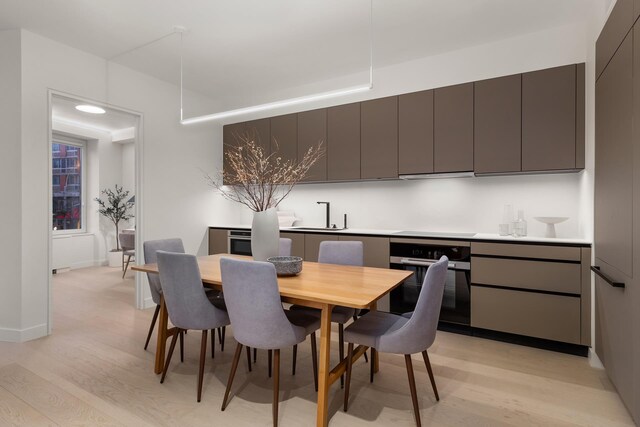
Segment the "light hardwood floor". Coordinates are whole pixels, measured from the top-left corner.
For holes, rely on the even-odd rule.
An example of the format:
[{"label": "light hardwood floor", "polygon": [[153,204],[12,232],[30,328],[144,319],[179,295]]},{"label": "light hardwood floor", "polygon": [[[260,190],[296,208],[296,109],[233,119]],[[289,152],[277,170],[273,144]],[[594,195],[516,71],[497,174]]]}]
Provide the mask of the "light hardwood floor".
[{"label": "light hardwood floor", "polygon": [[[23,344],[0,343],[0,426],[11,425],[39,426],[108,425],[243,426],[270,425],[272,382],[267,376],[265,351],[259,354],[257,367],[249,374],[244,357],[235,379],[230,404],[223,413],[220,408],[235,343],[229,330],[224,354],[216,345],[216,358],[207,360],[202,402],[196,403],[196,389],[200,333],[193,330],[185,338],[185,363],[180,363],[176,352],[164,385],[153,372],[154,339],[146,352],[142,348],[153,310],[140,311],[133,308],[134,294],[132,272],[122,281],[120,270],[103,267],[71,271],[54,276],[54,334],[48,337]],[[430,354],[441,398],[439,403],[435,402],[426,371],[418,354],[414,360],[423,425],[442,426],[587,426],[629,426],[633,423],[603,371],[591,368],[586,358],[572,356],[453,334],[439,332]],[[354,367],[350,409],[346,414],[341,409],[343,395],[337,383],[331,389],[330,424],[337,426],[383,425],[410,426],[414,424],[403,357],[382,354],[379,373],[371,385],[368,380],[368,366],[361,358]],[[280,424],[284,426],[315,425],[315,405],[309,345],[305,343],[299,346],[297,374],[291,377],[291,350],[282,351]],[[332,347],[332,358],[336,358],[337,345]]]}]

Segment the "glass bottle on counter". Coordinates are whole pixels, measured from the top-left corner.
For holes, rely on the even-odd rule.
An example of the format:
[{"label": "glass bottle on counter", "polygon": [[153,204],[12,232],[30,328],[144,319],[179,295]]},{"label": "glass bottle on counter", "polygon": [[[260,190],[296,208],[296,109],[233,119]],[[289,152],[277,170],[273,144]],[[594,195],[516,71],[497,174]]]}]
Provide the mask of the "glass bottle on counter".
[{"label": "glass bottle on counter", "polygon": [[523,237],[527,236],[527,223],[524,217],[524,212],[521,208],[518,212],[518,216],[517,220],[513,222],[513,237]]}]

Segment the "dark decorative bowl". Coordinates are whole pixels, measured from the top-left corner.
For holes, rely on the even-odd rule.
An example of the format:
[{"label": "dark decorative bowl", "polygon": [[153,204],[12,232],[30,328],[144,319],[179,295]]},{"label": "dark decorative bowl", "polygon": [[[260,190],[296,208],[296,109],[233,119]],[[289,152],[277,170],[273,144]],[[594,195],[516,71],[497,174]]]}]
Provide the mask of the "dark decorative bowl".
[{"label": "dark decorative bowl", "polygon": [[275,266],[276,272],[278,276],[292,276],[296,275],[300,273],[302,269],[302,258],[294,256],[277,256],[266,259]]}]

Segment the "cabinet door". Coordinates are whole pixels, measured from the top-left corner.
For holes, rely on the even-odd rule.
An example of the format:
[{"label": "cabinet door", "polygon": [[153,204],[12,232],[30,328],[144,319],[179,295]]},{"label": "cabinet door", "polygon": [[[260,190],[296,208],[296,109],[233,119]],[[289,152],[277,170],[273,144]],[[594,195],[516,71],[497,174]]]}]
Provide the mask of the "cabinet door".
[{"label": "cabinet door", "polygon": [[522,171],[540,171],[574,169],[576,165],[576,66],[571,65],[522,74]]},{"label": "cabinet door", "polygon": [[[608,277],[627,284],[627,289],[614,288],[599,277],[595,276],[595,349],[615,387],[629,408],[633,408],[638,399],[634,395],[633,372],[639,356],[634,350],[635,329],[633,321],[637,306],[634,301],[633,260],[633,175],[634,134],[633,130],[634,86],[640,83],[640,75],[633,73],[634,63],[640,57],[640,49],[634,48],[640,40],[633,40],[630,32],[613,56],[596,83],[596,108],[595,195],[594,240],[595,262]],[[633,36],[639,36],[634,29]]]},{"label": "cabinet door", "polygon": [[[229,153],[236,148],[240,144],[240,140],[244,131],[244,123],[239,123],[235,124],[231,124],[223,126],[223,171],[226,173],[230,172],[230,166],[228,158]],[[223,181],[223,185],[232,185],[236,182],[224,176]]]},{"label": "cabinet door", "polygon": [[292,240],[291,255],[301,257],[304,259],[305,247],[305,235],[302,233],[281,232],[280,235],[281,238],[288,238]]},{"label": "cabinet door", "polygon": [[342,235],[338,237],[340,241],[358,241],[363,242],[364,256],[364,266],[380,268],[389,268],[389,238],[364,236],[344,236]]},{"label": "cabinet door", "polygon": [[208,254],[210,255],[222,253],[228,253],[228,229],[219,229],[209,228],[208,250]]},{"label": "cabinet door", "polygon": [[441,173],[467,171],[473,171],[473,83],[459,85],[436,89],[434,103],[434,172]]},{"label": "cabinet door", "polygon": [[298,161],[302,160],[304,156],[311,147],[315,147],[322,143],[326,153],[311,167],[308,174],[303,180],[307,182],[320,181],[327,181],[327,175],[327,108],[298,113],[297,136],[297,145]]},{"label": "cabinet door", "polygon": [[517,172],[521,171],[521,75],[515,75],[475,82],[474,111],[474,171],[478,173]]},{"label": "cabinet door", "polygon": [[617,1],[608,18],[596,42],[596,78],[600,78],[599,77],[622,42],[635,20],[634,8],[636,13],[640,12],[639,0],[617,0]]},{"label": "cabinet door", "polygon": [[360,103],[350,104],[332,107],[328,109],[328,180],[332,181],[337,180],[360,180]]},{"label": "cabinet door", "polygon": [[367,101],[361,103],[361,178],[365,179],[384,178],[398,178],[398,97],[389,97]]},{"label": "cabinet door", "polygon": [[297,161],[297,113],[270,118],[270,149],[271,153],[278,153],[277,155],[284,161]]},{"label": "cabinet door", "polygon": [[613,57],[609,65],[596,84],[596,137],[595,160],[595,256],[628,276],[632,276],[632,251],[633,209],[632,205],[633,195],[633,161],[632,118],[633,114],[632,37],[628,36]]},{"label": "cabinet door", "polygon": [[304,245],[305,245],[304,256],[305,261],[318,262],[319,246],[322,241],[338,241],[338,236],[326,234],[305,234],[305,238]]},{"label": "cabinet door", "polygon": [[434,135],[433,114],[434,90],[428,90],[398,96],[398,174],[418,174],[433,173],[434,168],[433,161],[433,139]]}]

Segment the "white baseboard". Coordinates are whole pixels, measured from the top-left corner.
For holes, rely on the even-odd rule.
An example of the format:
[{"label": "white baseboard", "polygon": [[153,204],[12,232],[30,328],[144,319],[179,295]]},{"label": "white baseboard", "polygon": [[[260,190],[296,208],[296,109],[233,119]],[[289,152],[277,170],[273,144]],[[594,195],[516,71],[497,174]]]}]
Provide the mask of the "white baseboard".
[{"label": "white baseboard", "polygon": [[144,299],[144,304],[143,302],[144,309],[154,308],[156,305],[152,298],[150,297]]},{"label": "white baseboard", "polygon": [[43,337],[48,335],[47,330],[47,324],[41,324],[28,328],[24,329],[0,328],[0,341],[13,342],[23,342],[32,340]]},{"label": "white baseboard", "polygon": [[604,366],[599,358],[593,348],[589,348],[589,351],[588,358],[590,366],[597,369],[604,369]]}]

